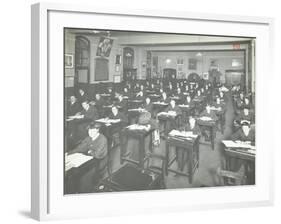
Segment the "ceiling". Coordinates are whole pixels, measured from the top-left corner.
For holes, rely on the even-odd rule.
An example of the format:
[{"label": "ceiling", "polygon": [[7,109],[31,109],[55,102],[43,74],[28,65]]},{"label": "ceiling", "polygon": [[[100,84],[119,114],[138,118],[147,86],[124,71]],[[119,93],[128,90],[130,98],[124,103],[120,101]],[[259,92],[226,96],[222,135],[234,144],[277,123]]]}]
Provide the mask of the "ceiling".
[{"label": "ceiling", "polygon": [[92,29],[73,29],[71,28],[66,30],[66,32],[77,35],[96,36],[96,37],[103,36],[109,36],[110,38],[117,39],[120,45],[135,46],[140,46],[163,45],[168,45],[197,44],[206,44],[232,42],[243,42],[251,40],[253,38],[243,37],[237,37],[215,36],[194,35],[186,34],[181,34],[159,33],[146,32],[126,31],[112,31]]}]

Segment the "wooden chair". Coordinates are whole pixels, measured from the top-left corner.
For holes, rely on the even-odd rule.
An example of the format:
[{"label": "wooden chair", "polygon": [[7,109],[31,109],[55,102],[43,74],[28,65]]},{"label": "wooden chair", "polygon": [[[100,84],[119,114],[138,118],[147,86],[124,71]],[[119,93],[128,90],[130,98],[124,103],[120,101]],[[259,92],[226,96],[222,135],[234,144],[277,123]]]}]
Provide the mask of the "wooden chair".
[{"label": "wooden chair", "polygon": [[225,170],[223,170],[219,167],[217,170],[217,174],[219,178],[220,185],[224,186],[227,185],[243,185],[246,183],[245,166],[243,165],[241,165],[240,169],[236,172]]}]

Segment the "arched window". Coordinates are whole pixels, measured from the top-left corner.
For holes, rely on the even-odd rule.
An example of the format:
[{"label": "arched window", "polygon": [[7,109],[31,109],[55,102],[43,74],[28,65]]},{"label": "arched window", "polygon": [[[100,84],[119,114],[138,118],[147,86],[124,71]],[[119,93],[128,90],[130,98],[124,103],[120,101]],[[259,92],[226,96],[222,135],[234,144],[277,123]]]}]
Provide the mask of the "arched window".
[{"label": "arched window", "polygon": [[78,83],[87,83],[89,82],[90,66],[90,41],[85,37],[81,36],[77,36],[75,42],[75,68],[76,70],[75,75],[76,73],[75,81],[76,85]]}]

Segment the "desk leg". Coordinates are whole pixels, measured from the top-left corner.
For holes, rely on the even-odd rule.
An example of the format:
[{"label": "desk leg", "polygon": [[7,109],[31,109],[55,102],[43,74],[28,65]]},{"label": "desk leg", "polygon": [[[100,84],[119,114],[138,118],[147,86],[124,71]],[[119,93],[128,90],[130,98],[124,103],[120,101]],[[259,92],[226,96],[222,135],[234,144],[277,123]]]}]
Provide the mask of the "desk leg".
[{"label": "desk leg", "polygon": [[215,127],[211,127],[210,131],[211,135],[211,146],[213,151],[214,149],[214,141],[215,135],[214,137],[215,132],[214,134],[215,130],[214,131]]},{"label": "desk leg", "polygon": [[187,149],[188,156],[187,160],[188,164],[188,173],[189,183],[192,184],[193,176],[193,149],[189,150],[191,149]]},{"label": "desk leg", "polygon": [[168,171],[169,161],[169,144],[166,139],[166,157],[165,155],[166,159],[164,160],[166,160],[165,164],[166,162],[165,167],[165,171],[166,175],[168,175]]},{"label": "desk leg", "polygon": [[139,167],[144,168],[144,163],[145,147],[145,138],[139,138],[139,150],[140,148],[139,153]]}]

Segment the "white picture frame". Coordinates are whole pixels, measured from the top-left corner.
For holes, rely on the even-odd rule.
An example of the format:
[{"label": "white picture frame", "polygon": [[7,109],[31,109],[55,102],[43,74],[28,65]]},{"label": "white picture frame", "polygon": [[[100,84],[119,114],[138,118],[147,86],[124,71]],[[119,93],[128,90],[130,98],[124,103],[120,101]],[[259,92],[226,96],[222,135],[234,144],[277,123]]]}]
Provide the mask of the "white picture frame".
[{"label": "white picture frame", "polygon": [[[273,204],[273,160],[272,156],[273,144],[269,135],[263,132],[270,121],[270,112],[268,108],[273,106],[263,93],[270,90],[271,80],[266,78],[263,74],[273,74],[269,59],[272,55],[273,45],[273,19],[256,17],[222,15],[182,12],[176,12],[117,9],[107,9],[86,6],[42,3],[32,5],[32,147],[31,152],[32,156],[31,213],[33,218],[40,220],[89,217],[112,216],[131,214],[170,212],[212,208],[241,207],[268,205]],[[255,186],[250,186],[214,188],[135,192],[70,196],[63,196],[62,174],[54,175],[57,169],[63,168],[63,148],[61,153],[57,149],[63,147],[62,128],[63,81],[62,77],[63,69],[63,27],[104,28],[111,29],[185,33],[238,36],[251,36],[257,38],[256,49],[256,80],[252,80],[256,85],[257,132],[256,137],[258,153],[256,165],[257,175],[257,182]],[[107,24],[101,23],[107,17]]]}]

